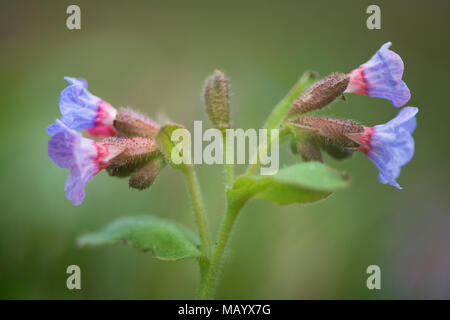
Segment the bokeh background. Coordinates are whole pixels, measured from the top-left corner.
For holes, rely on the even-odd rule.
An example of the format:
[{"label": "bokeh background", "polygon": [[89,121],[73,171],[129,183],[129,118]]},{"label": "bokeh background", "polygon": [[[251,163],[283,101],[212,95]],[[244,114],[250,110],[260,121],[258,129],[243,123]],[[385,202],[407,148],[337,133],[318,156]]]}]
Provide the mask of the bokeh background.
[{"label": "bokeh background", "polygon": [[[89,82],[91,91],[117,107],[130,106],[155,117],[161,112],[190,128],[195,120],[206,120],[200,97],[203,80],[216,68],[223,69],[232,80],[232,118],[234,127],[259,128],[272,109],[305,70],[316,70],[322,77],[334,71],[348,72],[367,60],[383,43],[390,41],[405,63],[404,79],[413,93],[409,104],[419,108],[415,158],[404,169],[399,179],[403,191],[378,183],[376,169],[361,153],[342,163],[327,158],[328,164],[352,174],[353,182],[350,187],[315,205],[282,207],[259,200],[250,202],[244,209],[235,228],[217,291],[217,299],[325,299],[450,298],[450,225],[448,123],[450,114],[447,97],[449,92],[448,43],[450,2],[446,1],[264,1],[0,1],[0,299],[184,299],[195,297],[199,278],[196,261],[162,262],[123,245],[95,248],[78,248],[75,241],[80,234],[97,229],[117,218],[128,215],[149,214],[177,220],[195,230],[194,221],[182,174],[167,167],[150,190],[139,192],[128,188],[127,181],[100,174],[88,185],[86,200],[77,208],[65,198],[63,189],[67,172],[56,167],[47,156],[46,126],[59,117],[58,95],[66,85],[63,76],[85,77]],[[399,112],[386,100],[349,95],[347,101],[337,101],[322,113],[357,120],[369,125],[385,123]],[[202,165],[198,170],[209,216],[211,233],[215,234],[224,210],[223,167]],[[82,30],[73,32],[66,28],[66,8],[70,3],[81,6]],[[66,289],[66,267],[71,264],[80,265],[82,274],[82,291]],[[382,30],[367,30],[365,9],[372,3],[381,6]],[[382,274],[382,289],[370,291],[366,286],[366,267],[372,264],[380,265]],[[283,165],[299,161],[284,146],[281,156]]]}]

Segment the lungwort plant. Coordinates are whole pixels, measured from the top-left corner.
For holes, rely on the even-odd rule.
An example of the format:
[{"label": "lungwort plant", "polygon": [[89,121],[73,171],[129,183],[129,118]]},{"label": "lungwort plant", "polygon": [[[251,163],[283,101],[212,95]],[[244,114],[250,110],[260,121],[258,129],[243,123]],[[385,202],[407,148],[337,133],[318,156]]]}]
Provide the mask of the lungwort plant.
[{"label": "lungwort plant", "polygon": [[[347,74],[334,73],[317,82],[315,73],[306,72],[273,110],[263,128],[268,130],[279,129],[279,134],[268,139],[253,156],[253,160],[244,174],[235,178],[231,163],[226,163],[226,213],[213,243],[210,238],[206,212],[202,199],[200,187],[193,164],[172,161],[175,154],[182,157],[172,134],[183,126],[173,123],[161,125],[145,115],[129,109],[117,109],[89,92],[86,80],[66,77],[69,84],[61,93],[59,104],[62,117],[46,129],[51,136],[48,145],[48,154],[57,166],[70,170],[65,187],[66,197],[76,205],[81,204],[85,196],[84,186],[102,170],[115,177],[129,177],[129,187],[141,190],[150,187],[162,169],[168,165],[184,173],[195,214],[198,236],[178,223],[150,216],[126,217],[114,222],[102,230],[82,236],[79,240],[80,245],[102,245],[123,242],[139,250],[151,250],[158,259],[172,261],[194,257],[198,261],[200,272],[198,299],[211,299],[217,282],[223,255],[236,219],[246,203],[253,199],[264,199],[280,205],[311,203],[325,198],[349,184],[349,177],[323,164],[323,151],[337,159],[349,158],[356,150],[364,153],[379,171],[378,181],[402,189],[397,182],[401,167],[410,161],[414,152],[414,141],[411,135],[415,129],[417,108],[404,107],[394,119],[385,124],[369,127],[352,121],[311,115],[311,111],[325,107],[347,92],[388,99],[396,107],[402,107],[410,98],[409,89],[402,80],[403,63],[399,55],[390,50],[391,43],[385,43],[369,61]],[[206,81],[203,94],[206,111],[214,127],[224,134],[231,128],[229,116],[229,81],[221,71],[215,71]],[[279,139],[290,142],[292,151],[304,160],[295,165],[283,168],[271,175],[257,175],[262,152]],[[230,156],[229,146],[224,138],[226,158]],[[92,138],[81,136],[80,130]]]}]

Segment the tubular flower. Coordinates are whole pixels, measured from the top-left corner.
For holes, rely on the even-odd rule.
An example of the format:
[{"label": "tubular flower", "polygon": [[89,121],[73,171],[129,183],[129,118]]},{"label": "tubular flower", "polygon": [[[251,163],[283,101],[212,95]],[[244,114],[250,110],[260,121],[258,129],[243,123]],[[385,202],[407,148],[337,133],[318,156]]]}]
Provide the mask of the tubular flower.
[{"label": "tubular flower", "polygon": [[345,92],[354,93],[374,97],[380,97],[390,100],[393,105],[397,107],[401,107],[409,101],[410,97],[410,92],[402,77],[404,69],[404,65],[400,56],[388,48],[393,44],[389,42],[381,46],[381,48],[373,55],[371,59],[350,73],[350,82]]},{"label": "tubular flower", "polygon": [[60,120],[56,120],[54,127],[56,132],[50,139],[48,143],[48,155],[58,167],[71,169],[65,187],[67,198],[77,205],[81,204],[85,196],[84,188],[94,176],[98,174],[101,170],[106,168],[108,172],[118,170],[122,171],[126,169],[129,175],[143,166],[147,163],[155,156],[159,154],[159,148],[154,139],[144,137],[122,138],[112,137],[104,139],[101,143],[81,136],[81,134],[71,129]]},{"label": "tubular flower", "polygon": [[372,127],[364,127],[364,132],[360,133],[353,133],[346,135],[361,146],[357,149],[364,153],[374,164],[379,171],[378,180],[384,184],[389,184],[399,189],[402,189],[395,179],[400,175],[401,167],[407,163],[412,159],[414,152],[414,141],[412,134],[416,127],[416,120],[415,116],[419,108],[411,107],[404,107],[394,119],[385,124]]},{"label": "tubular flower", "polygon": [[62,168],[71,169],[66,182],[65,189],[67,198],[77,205],[81,204],[85,196],[85,192],[84,188],[92,178],[108,165],[110,160],[121,152],[120,148],[105,145],[83,137],[77,132],[71,129],[60,120],[56,120],[56,124],[52,125],[56,132],[50,139],[48,143],[48,155],[55,164]]},{"label": "tubular flower", "polygon": [[[61,93],[59,103],[62,116],[61,120],[68,128],[76,130],[86,130],[91,136],[102,137],[112,136],[116,134],[113,123],[117,113],[116,109],[107,102],[91,94],[87,89],[87,82],[83,79],[65,77],[65,80],[69,82],[69,86],[64,89]],[[52,124],[47,128],[47,132],[52,136],[62,128],[56,124]]]}]

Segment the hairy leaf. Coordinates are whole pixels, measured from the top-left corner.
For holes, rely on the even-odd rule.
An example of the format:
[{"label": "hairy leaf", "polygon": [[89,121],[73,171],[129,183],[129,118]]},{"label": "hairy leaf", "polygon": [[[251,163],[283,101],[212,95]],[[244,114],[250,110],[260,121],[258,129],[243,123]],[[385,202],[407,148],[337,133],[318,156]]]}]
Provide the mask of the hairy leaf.
[{"label": "hairy leaf", "polygon": [[120,242],[124,242],[128,244],[132,247],[143,251],[152,250],[158,259],[172,261],[201,256],[200,246],[198,240],[194,234],[182,226],[174,222],[150,216],[140,216],[136,217],[128,217],[122,218],[112,223],[101,230],[93,233],[87,234],[79,238],[78,242],[81,246],[114,244]]},{"label": "hairy leaf", "polygon": [[311,85],[317,80],[318,76],[316,72],[306,71],[298,81],[291,89],[284,99],[278,103],[273,110],[266,122],[263,128],[270,129],[274,129],[279,127],[284,119],[295,100]]},{"label": "hairy leaf", "polygon": [[268,176],[242,176],[236,179],[234,186],[228,193],[228,198],[230,202],[244,202],[251,198],[258,198],[271,201],[281,205],[285,205],[295,203],[309,203],[317,201],[327,197],[334,191],[348,185],[349,181],[349,177],[332,169],[321,163],[317,162],[305,162],[281,169],[276,174]]}]

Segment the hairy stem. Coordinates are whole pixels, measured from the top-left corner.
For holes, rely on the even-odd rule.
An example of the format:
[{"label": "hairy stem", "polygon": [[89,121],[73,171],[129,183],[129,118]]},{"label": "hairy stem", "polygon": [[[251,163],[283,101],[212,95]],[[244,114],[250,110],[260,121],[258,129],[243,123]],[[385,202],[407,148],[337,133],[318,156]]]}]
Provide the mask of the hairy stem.
[{"label": "hairy stem", "polygon": [[226,213],[219,230],[216,242],[211,257],[210,263],[206,274],[200,286],[198,297],[198,299],[204,300],[212,298],[213,293],[217,280],[219,270],[222,260],[224,251],[230,236],[231,231],[240,210],[245,202],[240,202],[239,204],[235,205],[229,203]]},{"label": "hairy stem", "polygon": [[223,140],[225,152],[225,157],[226,163],[225,161],[226,174],[227,180],[226,178],[227,184],[227,188],[231,188],[233,184],[233,167],[231,163],[232,163],[231,154],[226,136],[225,129],[223,132]]},{"label": "hairy stem", "polygon": [[269,149],[272,143],[272,138],[267,140],[269,141],[268,142],[260,145],[255,155],[253,155],[253,160],[250,162],[254,164],[250,164],[246,171],[246,175],[251,175],[255,173],[258,168],[260,164],[260,155],[267,152]]},{"label": "hairy stem", "polygon": [[[186,165],[183,170],[187,183],[193,206],[197,224],[203,254],[204,254],[207,259],[210,257],[210,245],[209,236],[205,211],[202,199],[199,185],[197,177],[193,165]],[[201,264],[203,262],[199,260]]]},{"label": "hairy stem", "polygon": [[[260,155],[263,154],[267,153],[267,152],[271,147],[271,146],[274,141],[274,139],[278,138],[280,140],[286,137],[289,133],[288,129],[282,128],[279,132],[278,136],[273,135],[272,134],[270,139],[268,139],[267,143],[261,144],[259,146],[257,152],[257,153],[253,156],[257,158],[253,161],[251,161],[255,163],[249,165],[245,173],[246,175],[250,175],[254,174],[259,167],[260,165]],[[278,144],[281,145],[281,142]]]},{"label": "hairy stem", "polygon": [[[264,128],[269,130],[274,129],[279,129],[281,125],[282,125],[286,115],[294,102],[303,92],[307,87],[314,83],[318,75],[307,70],[302,76],[283,99],[275,106],[272,112],[264,125]],[[266,152],[270,147],[272,142],[270,139],[267,144],[261,144],[259,148],[256,153],[252,155],[252,161],[249,163],[253,163],[247,169],[246,174],[249,175],[254,174],[258,168],[260,164],[260,160],[259,156],[262,152]],[[281,138],[287,133],[281,130],[279,137]]]}]

